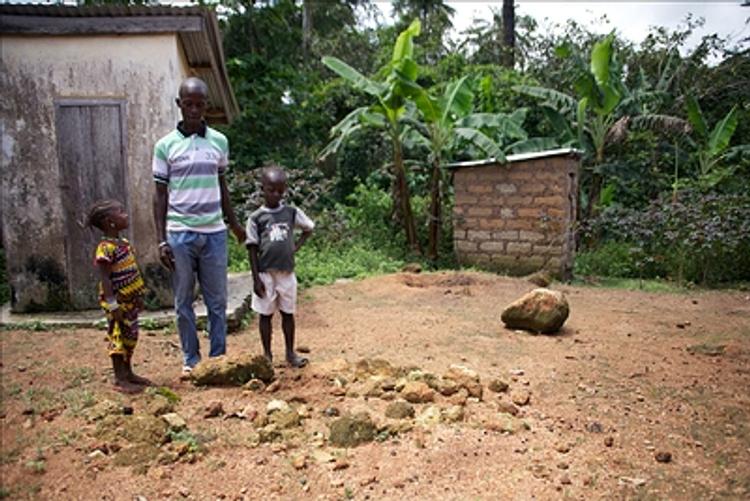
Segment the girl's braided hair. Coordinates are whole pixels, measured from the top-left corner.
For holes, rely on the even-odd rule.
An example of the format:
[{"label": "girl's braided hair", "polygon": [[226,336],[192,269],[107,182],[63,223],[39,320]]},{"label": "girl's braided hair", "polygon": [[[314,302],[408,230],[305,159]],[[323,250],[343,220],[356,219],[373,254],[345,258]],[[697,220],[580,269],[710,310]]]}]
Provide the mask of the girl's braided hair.
[{"label": "girl's braided hair", "polygon": [[112,211],[122,205],[119,201],[112,199],[104,199],[96,202],[89,209],[87,221],[88,226],[93,226],[103,231],[107,228],[104,227],[105,220]]}]

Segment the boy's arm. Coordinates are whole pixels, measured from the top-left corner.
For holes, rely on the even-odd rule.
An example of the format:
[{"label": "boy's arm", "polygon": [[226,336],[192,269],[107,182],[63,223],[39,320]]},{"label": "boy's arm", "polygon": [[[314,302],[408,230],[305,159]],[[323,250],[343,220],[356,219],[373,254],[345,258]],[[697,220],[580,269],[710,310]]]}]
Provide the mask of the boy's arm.
[{"label": "boy's arm", "polygon": [[265,296],[265,287],[259,276],[258,257],[258,244],[248,244],[247,246],[253,281],[253,286],[255,294],[262,298]]},{"label": "boy's arm", "polygon": [[116,296],[114,292],[110,276],[111,276],[111,264],[103,261],[98,261],[96,264],[99,271],[104,300],[108,303],[108,308],[116,320],[122,320],[122,311],[119,307]]},{"label": "boy's arm", "polygon": [[300,237],[295,244],[295,253],[299,251],[299,250],[302,246],[307,240],[312,233],[312,230],[303,230]]},{"label": "boy's arm", "polygon": [[296,227],[301,228],[302,232],[300,237],[295,244],[294,251],[297,252],[307,240],[311,234],[315,226],[314,222],[300,209],[296,207],[295,224]]},{"label": "boy's arm", "polygon": [[225,177],[223,174],[219,174],[219,179],[221,198],[221,204],[223,213],[226,218],[230,228],[239,242],[242,243],[246,241],[246,233],[244,228],[239,224],[237,220],[231,204],[230,196]]}]

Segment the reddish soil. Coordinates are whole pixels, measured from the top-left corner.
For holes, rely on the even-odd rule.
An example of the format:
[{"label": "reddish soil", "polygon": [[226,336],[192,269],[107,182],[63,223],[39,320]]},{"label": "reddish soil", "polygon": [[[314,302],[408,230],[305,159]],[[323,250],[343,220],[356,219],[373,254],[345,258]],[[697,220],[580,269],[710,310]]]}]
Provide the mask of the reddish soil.
[{"label": "reddish soil", "polygon": [[[505,329],[499,319],[502,308],[535,286],[521,280],[476,273],[441,273],[421,275],[399,274],[311,289],[302,293],[297,320],[299,344],[309,346],[312,365],[302,370],[278,369],[279,391],[254,393],[238,388],[197,388],[178,379],[181,364],[175,331],[144,331],[136,353],[136,370],[182,397],[176,408],[192,433],[210,439],[192,459],[146,467],[114,466],[113,454],[89,457],[97,442],[83,407],[108,398],[143,412],[149,395],[123,396],[112,391],[103,333],[96,330],[0,331],[2,391],[0,473],[3,497],[18,499],[386,499],[749,499],[750,487],[750,295],[741,291],[670,294],[552,285],[567,295],[572,314],[559,334],[543,336]],[[367,410],[376,422],[384,423],[384,399],[333,395],[332,372],[338,358],[353,363],[362,358],[381,359],[441,375],[454,363],[477,371],[485,387],[482,401],[468,400],[463,422],[424,427],[347,450],[331,448],[324,442],[332,419],[321,412],[332,405],[343,413]],[[203,417],[207,404],[220,400],[227,412],[250,405],[263,414],[271,398],[306,403],[302,442],[258,443],[252,421]],[[510,396],[486,388],[494,377],[509,382],[511,391],[528,390],[532,397],[519,416],[530,427],[513,433],[494,431],[484,424]],[[231,352],[259,350],[256,321],[228,339]],[[274,350],[281,359],[283,343],[277,318]],[[320,460],[321,450],[339,458],[334,463]],[[659,453],[670,453],[670,462],[656,461]],[[448,407],[441,396],[434,405]],[[306,464],[293,464],[304,454]],[[418,415],[426,404],[415,404]]]}]

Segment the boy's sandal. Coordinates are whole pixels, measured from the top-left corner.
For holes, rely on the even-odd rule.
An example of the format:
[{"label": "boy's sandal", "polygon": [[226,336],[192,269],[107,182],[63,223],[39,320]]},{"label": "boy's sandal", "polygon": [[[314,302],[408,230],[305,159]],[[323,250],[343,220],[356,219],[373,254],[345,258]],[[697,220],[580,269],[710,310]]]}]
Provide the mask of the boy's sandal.
[{"label": "boy's sandal", "polygon": [[295,358],[287,360],[290,365],[294,368],[302,368],[308,365],[309,361],[307,358],[303,357],[295,357]]}]

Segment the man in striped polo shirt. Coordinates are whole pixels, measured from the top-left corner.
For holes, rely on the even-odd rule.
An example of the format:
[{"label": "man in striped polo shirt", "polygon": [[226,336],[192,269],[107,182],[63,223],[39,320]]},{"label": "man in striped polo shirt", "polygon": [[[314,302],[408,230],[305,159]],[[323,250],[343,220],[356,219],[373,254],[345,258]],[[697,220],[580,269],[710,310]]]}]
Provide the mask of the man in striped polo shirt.
[{"label": "man in striped polo shirt", "polygon": [[154,217],[159,243],[160,260],[172,273],[176,315],[183,354],[183,374],[187,375],[201,358],[193,306],[195,281],[197,277],[208,313],[208,325],[210,345],[209,357],[223,355],[226,349],[227,261],[227,236],[224,218],[240,243],[245,241],[245,229],[238,223],[232,208],[224,174],[228,164],[228,140],[223,134],[207,126],[203,118],[207,105],[208,87],[201,79],[188,78],[181,84],[176,102],[183,119],[172,132],[160,139],[154,147],[153,172],[156,188],[153,202]]}]

